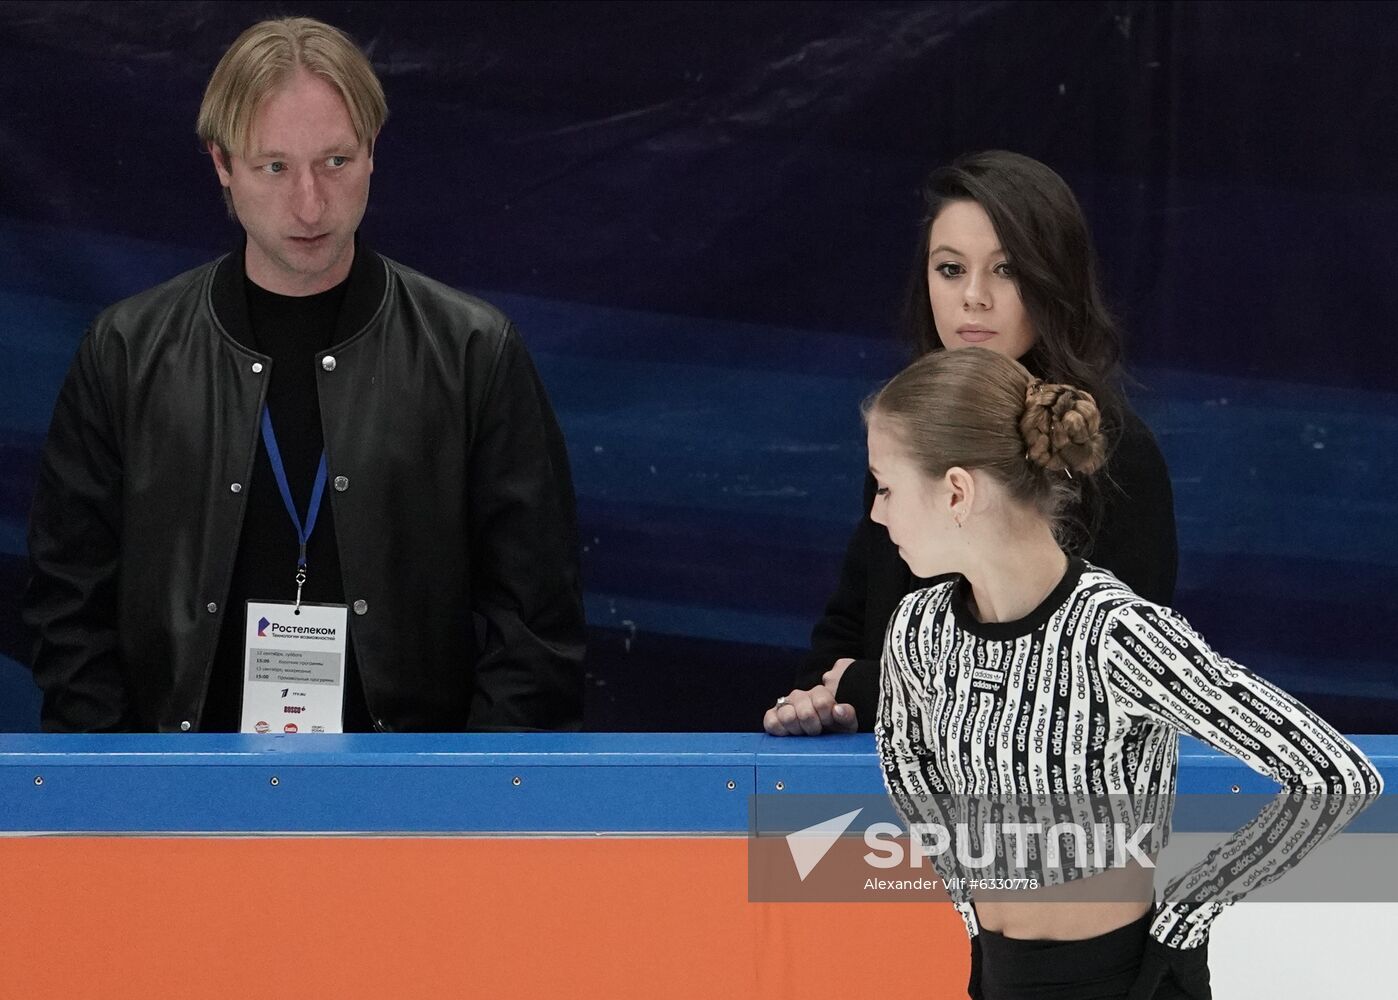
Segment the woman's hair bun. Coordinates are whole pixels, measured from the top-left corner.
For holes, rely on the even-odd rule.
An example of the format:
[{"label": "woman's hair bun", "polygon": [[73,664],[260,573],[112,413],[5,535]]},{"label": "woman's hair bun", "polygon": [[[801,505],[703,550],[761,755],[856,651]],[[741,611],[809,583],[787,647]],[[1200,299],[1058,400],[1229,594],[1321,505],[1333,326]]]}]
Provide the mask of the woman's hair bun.
[{"label": "woman's hair bun", "polygon": [[1026,460],[1049,471],[1063,471],[1090,474],[1102,466],[1106,455],[1106,439],[1101,430],[1101,418],[1096,402],[1091,394],[1067,385],[1050,383],[1035,379],[1028,384],[1019,430],[1027,447]]}]

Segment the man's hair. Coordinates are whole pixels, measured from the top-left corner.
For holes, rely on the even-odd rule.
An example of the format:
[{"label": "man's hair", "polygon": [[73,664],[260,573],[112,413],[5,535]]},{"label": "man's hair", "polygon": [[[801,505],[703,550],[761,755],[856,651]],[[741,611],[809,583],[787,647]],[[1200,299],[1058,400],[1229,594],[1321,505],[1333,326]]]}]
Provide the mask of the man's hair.
[{"label": "man's hair", "polygon": [[226,157],[230,154],[246,155],[252,120],[264,99],[293,75],[298,66],[318,75],[334,86],[343,98],[358,141],[371,153],[374,139],[388,115],[384,92],[367,57],[346,34],[334,27],[310,18],[293,17],[261,21],[244,31],[223,55],[209,80],[198,115],[196,131],[203,144],[217,144]]}]

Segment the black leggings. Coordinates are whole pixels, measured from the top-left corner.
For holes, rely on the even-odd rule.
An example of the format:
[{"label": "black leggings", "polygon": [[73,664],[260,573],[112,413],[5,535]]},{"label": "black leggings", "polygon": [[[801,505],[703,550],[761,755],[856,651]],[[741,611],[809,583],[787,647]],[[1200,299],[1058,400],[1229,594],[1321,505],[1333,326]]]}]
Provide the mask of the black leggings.
[{"label": "black leggings", "polygon": [[[1094,938],[1070,941],[1016,939],[982,929],[972,941],[972,968],[969,995],[973,1000],[1122,1000],[1137,978],[1153,913],[1149,911],[1137,921]],[[1156,992],[1152,1000],[1188,1000],[1188,996],[1167,980]]]}]

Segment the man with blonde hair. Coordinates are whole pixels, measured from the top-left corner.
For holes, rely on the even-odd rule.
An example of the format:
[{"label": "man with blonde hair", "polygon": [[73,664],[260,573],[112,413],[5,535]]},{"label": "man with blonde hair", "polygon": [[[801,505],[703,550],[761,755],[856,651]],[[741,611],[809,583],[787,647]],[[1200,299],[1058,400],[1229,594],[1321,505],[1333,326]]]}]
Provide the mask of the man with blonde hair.
[{"label": "man with blonde hair", "polygon": [[234,731],[288,733],[382,730],[567,729],[581,725],[583,626],[572,487],[564,439],[518,332],[498,310],[371,252],[358,235],[387,104],[365,55],[338,29],[304,17],[257,23],[232,43],[210,78],[197,122],[229,209],[246,234],[236,251],[105,310],[89,328],[62,389],[46,443],[30,528],[31,579],[25,617],[39,634],[33,673],[44,693],[43,726],[56,731]]}]

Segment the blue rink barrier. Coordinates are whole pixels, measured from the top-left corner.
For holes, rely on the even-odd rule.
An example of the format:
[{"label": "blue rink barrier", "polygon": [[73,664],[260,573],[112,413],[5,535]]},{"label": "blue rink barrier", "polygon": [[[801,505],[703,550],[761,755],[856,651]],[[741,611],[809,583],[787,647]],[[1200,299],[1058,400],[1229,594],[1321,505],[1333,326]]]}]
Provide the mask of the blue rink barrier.
[{"label": "blue rink barrier", "polygon": [[[0,734],[0,831],[10,833],[392,833],[447,834],[557,833],[695,835],[748,833],[751,796],[761,794],[882,794],[882,776],[871,735],[779,739],[760,734],[388,734],[324,736]],[[1270,793],[1276,785],[1230,758],[1185,737],[1180,750],[1180,793]],[[1355,736],[1354,740],[1383,773],[1388,795],[1351,829],[1397,830],[1398,736]]]}]

